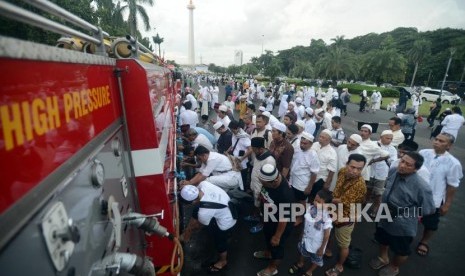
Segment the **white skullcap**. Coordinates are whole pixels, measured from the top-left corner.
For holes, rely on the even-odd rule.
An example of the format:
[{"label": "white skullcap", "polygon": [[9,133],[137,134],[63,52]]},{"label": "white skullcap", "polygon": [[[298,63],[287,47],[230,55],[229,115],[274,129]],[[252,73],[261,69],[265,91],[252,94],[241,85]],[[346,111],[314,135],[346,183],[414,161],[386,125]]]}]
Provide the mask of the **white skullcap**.
[{"label": "white skullcap", "polygon": [[227,112],[228,109],[227,106],[224,105],[220,105],[218,109],[223,112]]},{"label": "white skullcap", "polygon": [[322,131],[320,135],[322,134],[326,134],[327,135],[331,138],[332,136],[332,132],[328,129],[326,129]]},{"label": "white skullcap", "polygon": [[284,133],[285,133],[287,129],[286,125],[280,122],[275,122],[271,125],[272,127],[273,128],[274,128]]},{"label": "white skullcap", "polygon": [[389,135],[393,135],[392,131],[390,130],[384,130],[381,134],[380,136]]},{"label": "white skullcap", "polygon": [[301,138],[303,138],[307,140],[312,142],[314,141],[314,137],[313,135],[309,133],[304,131],[304,132],[301,133]]},{"label": "white skullcap", "polygon": [[360,145],[362,141],[362,137],[358,134],[353,134],[348,138],[351,139],[356,142],[356,143]]},{"label": "white skullcap", "polygon": [[290,105],[296,106],[295,102],[293,101],[291,101],[287,104]]},{"label": "white skullcap", "polygon": [[271,117],[271,113],[269,111],[265,111],[261,114],[269,118]]},{"label": "white skullcap", "polygon": [[305,112],[309,115],[313,115],[314,114],[314,110],[310,107],[307,107],[305,110]]},{"label": "white skullcap", "polygon": [[299,103],[299,104],[303,102],[301,101],[303,101],[301,97],[297,97],[295,100],[295,103]]},{"label": "white skullcap", "polygon": [[266,109],[264,106],[260,106],[258,109],[258,110],[263,112],[267,110]]},{"label": "white skullcap", "polygon": [[219,121],[217,122],[213,125],[213,127],[216,131],[217,130],[223,126],[223,122]]},{"label": "white skullcap", "polygon": [[266,164],[261,167],[260,172],[258,176],[259,179],[265,181],[273,181],[277,178],[278,174],[278,171],[274,165],[270,164]]},{"label": "white skullcap", "polygon": [[297,125],[299,127],[303,128],[304,130],[305,126],[305,122],[301,120],[297,120],[295,123],[295,125]]},{"label": "white skullcap", "polygon": [[360,127],[362,128],[367,128],[370,132],[371,133],[372,133],[372,129],[371,125],[367,124],[365,124]]},{"label": "white skullcap", "polygon": [[199,189],[195,186],[191,185],[187,185],[183,187],[181,191],[181,196],[184,200],[189,201],[191,201],[196,200],[199,194]]}]

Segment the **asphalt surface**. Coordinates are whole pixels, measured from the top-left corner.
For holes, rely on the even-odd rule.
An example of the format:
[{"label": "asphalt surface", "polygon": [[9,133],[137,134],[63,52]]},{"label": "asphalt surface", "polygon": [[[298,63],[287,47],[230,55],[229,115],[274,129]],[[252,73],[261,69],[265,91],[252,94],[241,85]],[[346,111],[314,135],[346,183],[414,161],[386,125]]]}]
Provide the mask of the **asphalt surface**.
[{"label": "asphalt surface", "polygon": [[[426,257],[421,257],[415,253],[415,248],[421,235],[422,225],[419,226],[419,232],[412,245],[412,254],[406,263],[401,267],[399,275],[465,275],[465,264],[461,264],[465,258],[465,211],[465,192],[463,187],[459,187],[449,213],[441,219],[439,229],[430,242],[430,254]],[[231,239],[227,268],[217,275],[254,275],[268,265],[266,261],[254,259],[253,252],[264,248],[265,244],[263,233],[250,234],[248,229],[253,225],[240,219],[237,224]],[[215,260],[215,251],[207,231],[202,230],[193,236],[192,241],[184,245],[186,257],[182,275],[208,275],[202,267],[202,263],[204,264]],[[377,271],[370,268],[368,264],[369,260],[378,254],[378,245],[372,240],[375,229],[375,223],[362,222],[357,224],[352,236],[352,246],[362,249],[363,254],[362,267],[358,269],[345,268],[343,275],[377,275]],[[350,103],[348,107],[348,116],[342,118],[342,124],[346,134],[357,133],[357,122],[380,123],[377,133],[373,134],[372,139],[377,139],[382,131],[388,128],[387,123],[389,118],[396,114],[381,109],[375,114],[358,112],[358,105]],[[284,258],[277,275],[288,275],[288,267],[297,260],[297,245],[299,238],[300,230],[296,227],[288,240]],[[420,149],[431,148],[430,131],[427,126],[426,119],[424,122],[417,125],[415,141],[420,145]],[[465,160],[465,128],[462,127],[458,136],[458,140],[450,152],[464,164]],[[323,275],[326,270],[334,266],[337,260],[337,249],[334,243],[332,248],[335,257],[325,258],[323,267],[315,270],[314,275]],[[244,201],[241,205],[241,217],[249,213],[251,203]],[[184,221],[188,220],[190,207],[184,205]],[[220,88],[220,102],[224,97],[224,88]],[[461,185],[465,182],[462,178]]]}]

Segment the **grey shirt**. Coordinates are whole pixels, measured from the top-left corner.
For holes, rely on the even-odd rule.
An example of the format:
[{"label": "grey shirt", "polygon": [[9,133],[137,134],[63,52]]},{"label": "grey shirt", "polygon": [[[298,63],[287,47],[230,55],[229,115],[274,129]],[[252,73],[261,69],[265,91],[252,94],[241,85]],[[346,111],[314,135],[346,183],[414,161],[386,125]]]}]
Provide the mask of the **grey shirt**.
[{"label": "grey shirt", "polygon": [[435,212],[435,207],[431,188],[428,185],[423,178],[416,173],[406,176],[402,176],[397,173],[397,168],[391,168],[386,181],[386,189],[382,197],[382,203],[387,203],[389,207],[393,222],[390,222],[384,219],[379,222],[378,226],[382,228],[391,235],[396,236],[406,236],[413,237],[417,235],[418,216],[431,214]]}]

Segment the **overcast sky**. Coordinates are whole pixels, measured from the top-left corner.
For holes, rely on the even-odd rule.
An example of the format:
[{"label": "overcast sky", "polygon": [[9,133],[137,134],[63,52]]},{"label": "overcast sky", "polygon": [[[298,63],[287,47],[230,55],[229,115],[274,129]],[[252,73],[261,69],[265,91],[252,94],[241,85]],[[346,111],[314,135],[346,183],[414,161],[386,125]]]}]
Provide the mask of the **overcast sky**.
[{"label": "overcast sky", "polygon": [[[398,27],[414,27],[421,31],[433,30],[447,27],[465,29],[465,0],[459,0],[264,0],[192,0],[195,6],[194,15],[195,62],[200,64],[200,55],[204,64],[214,63],[220,66],[227,66],[234,63],[234,50],[242,50],[245,64],[254,56],[259,56],[262,52],[262,43],[265,50],[277,51],[291,48],[299,45],[308,46],[311,39],[323,39],[327,44],[331,44],[331,38],[344,35],[347,39],[373,32],[378,33],[390,31]],[[188,0],[155,0],[155,5],[147,9],[153,30],[145,35],[154,36],[157,32],[165,39],[161,46],[166,59],[174,60],[180,64],[187,64],[188,32]]]}]

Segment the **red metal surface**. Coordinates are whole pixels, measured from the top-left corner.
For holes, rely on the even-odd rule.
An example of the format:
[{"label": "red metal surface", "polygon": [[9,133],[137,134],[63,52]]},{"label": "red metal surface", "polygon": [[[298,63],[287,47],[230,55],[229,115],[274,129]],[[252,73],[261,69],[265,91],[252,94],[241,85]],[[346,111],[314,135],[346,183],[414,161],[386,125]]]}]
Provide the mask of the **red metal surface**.
[{"label": "red metal surface", "polygon": [[0,71],[2,75],[0,82],[0,174],[2,181],[0,188],[0,213],[2,213],[33,188],[42,180],[117,119],[121,114],[121,110],[116,80],[113,74],[113,66],[61,63],[6,59],[0,59]]},{"label": "red metal surface", "polygon": [[[128,69],[121,75],[127,121],[132,151],[160,149],[160,160],[146,160],[146,162],[163,162],[162,170],[150,175],[136,176],[137,189],[142,213],[149,214],[158,213],[164,210],[164,218],[160,220],[161,225],[167,228],[170,233],[174,233],[173,218],[173,204],[170,197],[172,195],[174,182],[168,176],[174,169],[174,152],[175,130],[173,124],[173,105],[174,97],[170,71],[154,65],[141,63],[135,60],[117,60],[117,68]],[[165,238],[150,236],[147,240],[147,255],[151,257],[157,267],[169,265],[171,260],[171,256],[174,246],[173,242]],[[167,132],[168,136],[162,140],[162,132]]]}]

